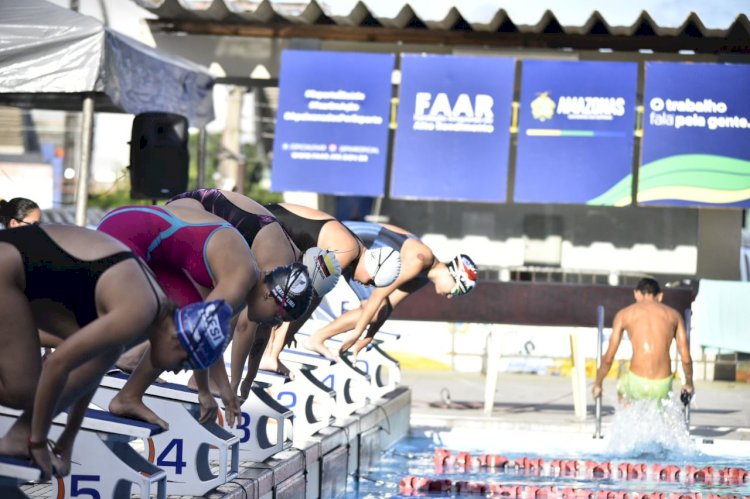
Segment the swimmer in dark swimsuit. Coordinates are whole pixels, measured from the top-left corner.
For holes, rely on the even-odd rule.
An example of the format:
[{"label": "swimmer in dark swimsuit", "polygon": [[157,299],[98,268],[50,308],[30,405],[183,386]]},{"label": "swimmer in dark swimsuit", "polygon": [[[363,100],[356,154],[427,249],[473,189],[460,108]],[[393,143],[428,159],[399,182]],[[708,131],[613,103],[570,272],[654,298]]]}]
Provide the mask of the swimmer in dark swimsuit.
[{"label": "swimmer in dark swimsuit", "polygon": [[[198,311],[205,314],[208,306],[202,303],[180,310],[169,300],[143,262],[123,244],[108,235],[81,227],[62,225],[30,225],[0,232],[0,344],[4,345],[0,364],[0,404],[24,411],[0,441],[0,455],[30,457],[42,470],[43,480],[54,474],[60,478],[69,472],[73,443],[89,403],[102,377],[127,347],[149,339],[152,345],[150,361],[162,369],[179,369],[196,361],[182,344],[186,336],[203,346],[206,330],[197,327],[189,330],[177,326],[186,314]],[[63,408],[69,408],[66,427],[54,445],[49,446],[47,440],[52,419]],[[38,328],[42,328],[60,341],[57,348],[41,363]],[[212,362],[222,354],[218,351],[204,348],[204,361]],[[228,340],[229,322],[227,316],[219,333]]]},{"label": "swimmer in dark swimsuit", "polygon": [[[329,214],[319,210],[300,205],[287,203],[265,205],[267,209],[279,220],[298,248],[303,251],[316,247],[333,252],[343,275],[347,281],[355,281],[365,285],[388,286],[397,278],[400,259],[395,253],[385,265],[370,267],[368,263],[377,261],[380,256],[380,249],[368,250],[359,238],[342,223]],[[289,374],[289,369],[280,362],[279,357],[285,345],[290,344],[294,337],[320,303],[324,294],[318,293],[304,316],[297,320],[281,326],[275,330],[261,361],[260,368]],[[249,387],[250,380],[244,379],[243,386]],[[373,267],[378,269],[377,275],[372,275]]]},{"label": "swimmer in dark swimsuit", "polygon": [[[228,222],[240,232],[247,242],[261,271],[266,272],[278,267],[288,267],[301,260],[302,254],[289,237],[272,213],[255,201],[241,194],[217,189],[200,189],[179,195],[168,202],[167,207],[185,207],[202,209],[215,215]],[[240,314],[234,332],[231,355],[231,386],[235,393],[239,390],[244,368],[247,363],[246,379],[254,379],[262,354],[271,335],[272,328],[280,324],[281,317],[274,321],[252,321],[244,314]],[[286,321],[300,317],[301,311],[291,315],[287,314],[282,319]],[[249,384],[246,390],[240,390],[241,398],[246,398],[250,388]]]},{"label": "swimmer in dark swimsuit", "polygon": [[[397,305],[413,293],[432,282],[435,287],[435,292],[448,298],[465,294],[472,290],[476,284],[477,270],[472,260],[466,255],[458,255],[453,260],[444,263],[437,260],[430,248],[414,235],[403,229],[389,224],[379,224],[367,222],[353,222],[345,221],[345,225],[360,238],[368,249],[380,247],[390,247],[399,251],[401,259],[401,268],[397,278],[388,286],[376,288],[365,288],[352,281],[348,282],[361,301],[359,308],[349,310],[310,336],[305,343],[305,347],[333,360],[337,356],[329,350],[323,342],[336,335],[349,331],[343,339],[338,355],[352,348],[354,356],[369,343]],[[366,329],[366,337],[359,340]]]}]

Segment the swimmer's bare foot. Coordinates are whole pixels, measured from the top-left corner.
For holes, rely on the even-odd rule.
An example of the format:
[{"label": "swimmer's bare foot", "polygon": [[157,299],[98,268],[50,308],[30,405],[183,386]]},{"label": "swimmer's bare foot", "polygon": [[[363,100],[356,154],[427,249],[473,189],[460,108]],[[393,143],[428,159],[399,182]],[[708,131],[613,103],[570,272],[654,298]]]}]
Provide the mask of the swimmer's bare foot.
[{"label": "swimmer's bare foot", "polygon": [[317,353],[323,356],[332,362],[336,362],[338,360],[337,356],[332,353],[323,343],[324,342],[318,340],[315,336],[316,335],[312,335],[302,341],[304,348]]},{"label": "swimmer's bare foot", "polygon": [[167,422],[160,418],[139,399],[127,399],[118,395],[111,400],[109,407],[109,411],[120,416],[134,418],[158,425],[164,430],[168,430],[169,426]]},{"label": "swimmer's bare foot", "polygon": [[25,458],[29,458],[30,456],[28,444],[28,440],[30,433],[30,427],[21,428],[13,427],[0,440],[0,455],[14,457]]},{"label": "swimmer's bare foot", "polygon": [[122,371],[128,373],[132,373],[139,364],[148,345],[149,344],[145,343],[132,348],[123,353],[116,361],[115,366]]},{"label": "swimmer's bare foot", "polygon": [[[220,396],[220,390],[209,376],[209,388],[211,393],[216,396]],[[195,376],[192,374],[188,381],[187,386],[194,391],[198,391],[199,389],[195,380]]]},{"label": "swimmer's bare foot", "polygon": [[292,373],[289,368],[282,363],[279,359],[276,359],[271,356],[264,355],[260,362],[259,369],[276,372],[283,375],[288,376],[290,379],[294,379]]}]

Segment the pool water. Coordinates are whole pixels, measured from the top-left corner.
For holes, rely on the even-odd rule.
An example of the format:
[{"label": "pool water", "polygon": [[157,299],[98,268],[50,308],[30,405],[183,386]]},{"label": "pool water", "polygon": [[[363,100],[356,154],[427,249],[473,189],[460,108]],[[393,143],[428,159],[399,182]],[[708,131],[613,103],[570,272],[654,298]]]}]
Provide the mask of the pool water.
[{"label": "pool water", "polygon": [[[491,496],[489,486],[521,486],[514,490],[523,497],[563,497],[563,489],[622,492],[632,499],[643,494],[664,494],[664,499],[698,493],[705,499],[711,494],[722,496],[750,496],[750,478],[733,479],[719,476],[720,470],[727,468],[750,470],[750,442],[707,440],[691,437],[686,429],[681,409],[675,405],[657,408],[650,405],[635,405],[619,410],[613,421],[605,430],[603,439],[593,439],[592,434],[505,429],[477,423],[476,428],[455,428],[450,430],[431,428],[412,428],[409,436],[384,452],[377,466],[355,481],[350,481],[346,498],[431,497],[468,497]],[[494,456],[500,455],[515,463],[527,458],[538,465],[537,469],[522,469],[512,466],[504,469],[481,467],[477,459],[486,454]],[[400,484],[409,475],[434,481],[448,479],[447,491],[439,492],[410,491]],[[486,493],[457,493],[457,487],[462,480],[486,485]],[[469,452],[471,465],[465,468],[450,461],[461,452]],[[712,466],[714,470],[709,481],[690,472],[690,466],[699,471]],[[647,472],[624,479],[619,470],[628,466]],[[681,474],[666,473],[660,477],[653,469],[670,465],[679,468]],[[436,466],[435,454],[442,451],[452,456],[443,466]],[[552,463],[557,460],[566,460],[569,467],[579,464],[578,469],[565,472]],[[531,487],[542,488],[546,493],[536,492]]]}]

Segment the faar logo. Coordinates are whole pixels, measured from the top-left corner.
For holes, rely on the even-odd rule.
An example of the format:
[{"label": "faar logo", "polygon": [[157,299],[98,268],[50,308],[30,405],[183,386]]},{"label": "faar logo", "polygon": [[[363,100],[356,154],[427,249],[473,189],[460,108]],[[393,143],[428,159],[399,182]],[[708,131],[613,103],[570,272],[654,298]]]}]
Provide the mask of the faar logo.
[{"label": "faar logo", "polygon": [[533,118],[543,122],[551,119],[554,117],[556,104],[554,100],[549,96],[549,92],[546,91],[539,94],[530,104]]},{"label": "faar logo", "polygon": [[464,93],[458,95],[454,103],[452,102],[446,93],[441,92],[436,94],[433,100],[433,94],[426,92],[417,92],[415,99],[415,118],[419,119],[426,116],[435,117],[441,116],[447,119],[451,119],[466,118],[472,120],[491,120],[494,115],[492,110],[494,101],[490,95],[482,94],[475,95],[473,102],[469,95]]},{"label": "faar logo", "polygon": [[436,131],[443,132],[490,133],[494,132],[494,100],[491,95],[479,93],[472,95],[464,93],[458,94],[453,100],[445,91],[434,94],[428,92],[417,92],[415,96],[413,120],[413,129],[428,132]]}]

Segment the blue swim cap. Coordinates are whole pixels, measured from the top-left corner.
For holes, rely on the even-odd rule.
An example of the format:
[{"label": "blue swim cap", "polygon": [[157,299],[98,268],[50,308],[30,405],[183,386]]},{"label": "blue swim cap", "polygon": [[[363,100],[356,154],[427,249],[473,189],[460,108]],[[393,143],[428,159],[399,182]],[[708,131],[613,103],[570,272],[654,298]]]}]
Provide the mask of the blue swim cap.
[{"label": "blue swim cap", "polygon": [[231,337],[231,330],[230,323],[233,312],[232,308],[223,300],[213,300],[215,301],[194,303],[178,309],[173,313],[178,337],[181,344],[188,354],[188,361],[193,369],[206,369],[221,357]]}]

